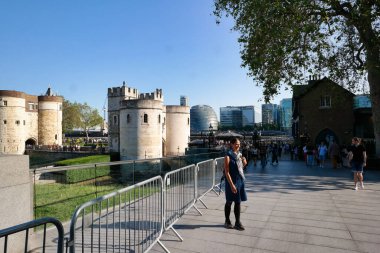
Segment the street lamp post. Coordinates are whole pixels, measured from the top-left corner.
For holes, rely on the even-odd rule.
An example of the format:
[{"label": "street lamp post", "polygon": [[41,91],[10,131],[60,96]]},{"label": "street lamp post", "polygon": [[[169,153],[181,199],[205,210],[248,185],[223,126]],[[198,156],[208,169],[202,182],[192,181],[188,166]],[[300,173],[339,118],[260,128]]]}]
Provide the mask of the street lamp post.
[{"label": "street lamp post", "polygon": [[211,147],[211,143],[213,132],[213,127],[210,122],[209,131],[209,143],[208,141],[209,149]]}]

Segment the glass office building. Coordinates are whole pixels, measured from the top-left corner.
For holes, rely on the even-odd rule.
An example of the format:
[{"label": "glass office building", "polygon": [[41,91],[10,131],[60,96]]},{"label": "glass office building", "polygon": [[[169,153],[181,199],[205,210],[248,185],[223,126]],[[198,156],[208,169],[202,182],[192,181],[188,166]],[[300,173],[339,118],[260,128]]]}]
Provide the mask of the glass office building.
[{"label": "glass office building", "polygon": [[221,127],[229,127],[237,129],[242,128],[246,126],[253,126],[255,122],[255,115],[254,106],[228,106],[226,107],[221,107],[220,110],[220,121]]},{"label": "glass office building", "polygon": [[210,130],[210,123],[214,131],[218,129],[218,122],[216,114],[212,107],[211,107],[207,105],[196,105],[190,108],[190,128],[192,132],[195,132],[206,131]]},{"label": "glass office building", "polygon": [[279,107],[280,115],[280,124],[281,130],[288,132],[286,133],[291,133],[292,123],[292,99],[290,98],[285,98],[287,99],[282,99],[280,102],[280,109]]},{"label": "glass office building", "polygon": [[279,109],[277,104],[273,104],[267,103],[269,104],[262,104],[262,123],[265,124],[273,124],[277,125],[280,124],[280,119],[279,121],[280,115],[278,114],[280,114],[278,109]]}]

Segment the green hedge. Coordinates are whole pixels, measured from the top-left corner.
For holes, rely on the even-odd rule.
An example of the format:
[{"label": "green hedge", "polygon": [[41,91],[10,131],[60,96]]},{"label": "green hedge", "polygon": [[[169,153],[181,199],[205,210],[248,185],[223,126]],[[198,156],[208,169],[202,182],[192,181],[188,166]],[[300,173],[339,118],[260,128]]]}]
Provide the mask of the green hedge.
[{"label": "green hedge", "polygon": [[[100,167],[94,167],[82,169],[70,170],[64,172],[64,179],[63,179],[65,183],[73,183],[80,182],[106,176],[110,174],[110,166],[102,166]],[[96,156],[91,156],[72,159],[65,160],[60,162],[56,163],[56,166],[63,166],[83,164],[90,163],[109,162],[110,160],[109,155],[94,155]]]},{"label": "green hedge", "polygon": [[108,176],[110,173],[110,167],[108,166],[103,166],[99,167],[95,167],[83,169],[71,170],[65,171],[65,182],[68,183],[73,183],[80,182],[105,176]]}]

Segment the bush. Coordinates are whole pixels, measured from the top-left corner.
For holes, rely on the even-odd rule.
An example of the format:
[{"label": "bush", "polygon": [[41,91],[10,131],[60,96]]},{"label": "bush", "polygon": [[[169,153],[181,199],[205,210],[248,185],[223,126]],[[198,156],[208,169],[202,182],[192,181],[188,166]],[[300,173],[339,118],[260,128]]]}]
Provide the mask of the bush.
[{"label": "bush", "polygon": [[80,182],[88,180],[95,179],[100,177],[107,176],[110,174],[110,167],[108,166],[102,166],[100,167],[95,167],[83,169],[71,170],[65,171],[65,179],[64,179],[66,183],[73,183]]},{"label": "bush", "polygon": [[[64,182],[69,183],[81,182],[84,181],[101,177],[106,176],[110,174],[110,170],[109,166],[103,166],[99,167],[93,167],[82,169],[68,170],[64,172]],[[110,157],[107,155],[97,155],[91,156],[83,157],[61,161],[56,163],[55,166],[62,166],[75,165],[91,163],[108,162],[110,161]]]}]

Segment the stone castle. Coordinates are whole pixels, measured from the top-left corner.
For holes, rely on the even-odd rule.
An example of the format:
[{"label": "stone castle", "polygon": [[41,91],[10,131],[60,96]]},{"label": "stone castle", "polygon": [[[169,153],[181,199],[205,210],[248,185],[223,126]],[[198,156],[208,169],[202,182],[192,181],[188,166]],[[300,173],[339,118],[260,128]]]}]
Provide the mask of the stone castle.
[{"label": "stone castle", "polygon": [[45,146],[62,145],[62,109],[63,97],[54,95],[49,87],[45,95],[37,96],[27,94],[22,92],[11,90],[0,90],[0,154],[23,154],[25,150],[25,145],[40,145]]},{"label": "stone castle", "polygon": [[190,132],[190,108],[186,105],[163,105],[164,100],[162,90],[158,89],[151,93],[144,93],[140,94],[137,89],[129,87],[127,87],[124,81],[121,87],[108,88],[108,124],[109,146],[110,152],[120,153],[120,160],[130,160],[156,158],[164,156],[179,155],[184,154],[189,142]]}]

